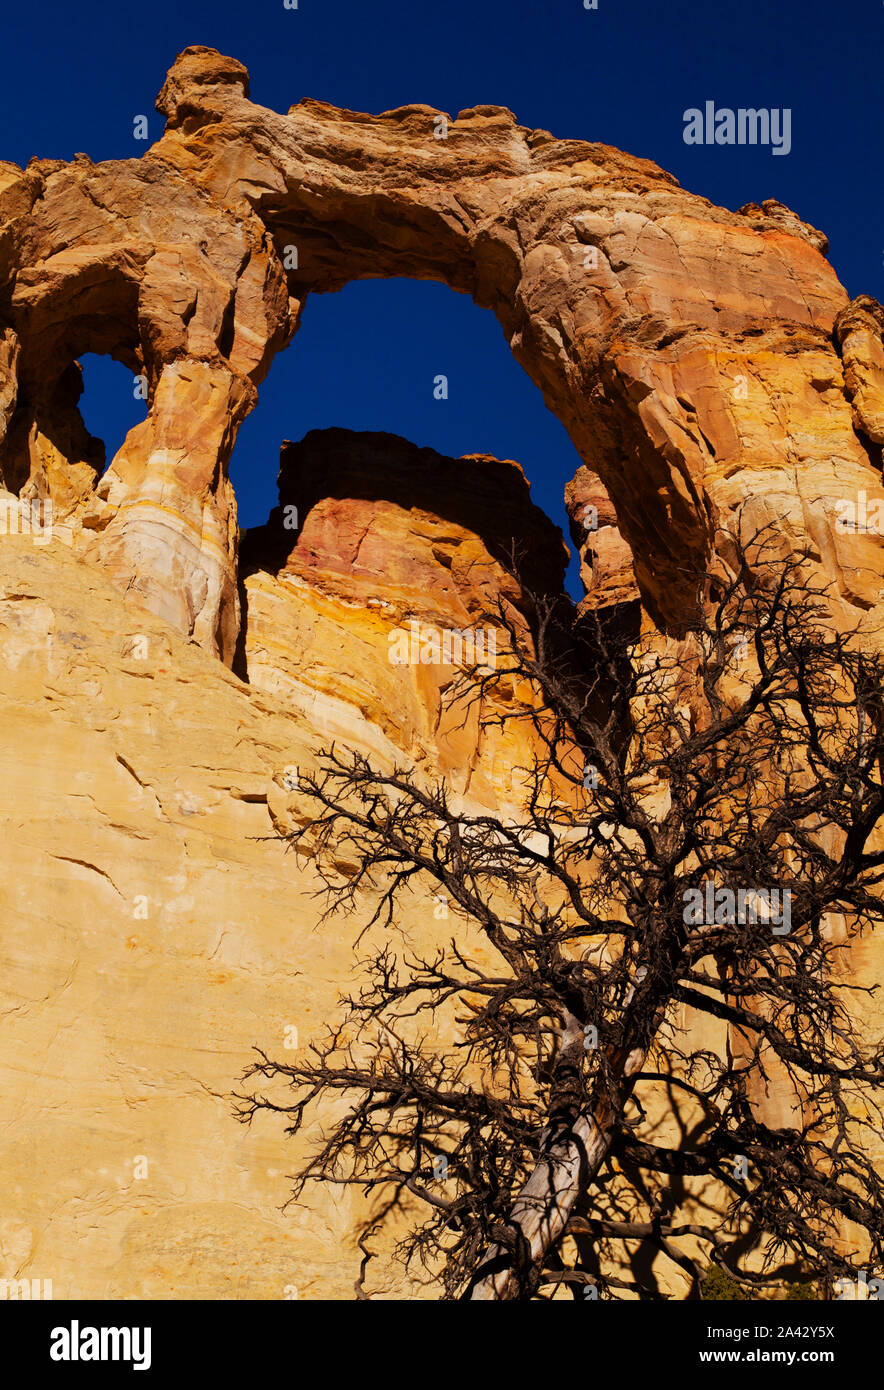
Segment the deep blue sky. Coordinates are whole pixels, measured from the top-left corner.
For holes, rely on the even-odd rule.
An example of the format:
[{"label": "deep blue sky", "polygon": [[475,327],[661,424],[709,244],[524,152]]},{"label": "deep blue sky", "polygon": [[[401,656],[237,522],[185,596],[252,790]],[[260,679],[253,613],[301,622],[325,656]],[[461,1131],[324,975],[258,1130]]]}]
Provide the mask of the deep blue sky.
[{"label": "deep blue sky", "polygon": [[[6,7],[3,19],[4,72],[0,92],[0,157],[24,163],[33,155],[68,158],[82,150],[95,159],[139,156],[146,145],[133,139],[133,116],[149,114],[151,140],[163,131],[152,102],[176,53],[189,44],[209,44],[242,60],[250,71],[252,100],[282,111],[305,96],[372,113],[417,101],[451,113],[482,102],[509,106],[523,125],[548,129],[558,136],[603,141],[658,162],[689,188],[729,208],[775,196],[830,236],[830,258],[849,291],[884,298],[884,181],[882,177],[884,6],[880,0],[746,0],[598,1],[598,11],[586,11],[581,0],[452,0],[438,6],[410,0],[302,0],[293,12],[279,0],[153,0],[150,5],[47,1]],[[493,316],[438,284],[398,281],[354,283],[339,294],[310,298],[299,335],[274,366],[235,449],[232,470],[244,526],[261,522],[274,501],[279,442],[325,426],[389,430],[452,454],[485,451],[520,460],[533,484],[534,498],[565,528],[562,487],[579,462],[565,433],[512,357]],[[792,108],[792,150],[785,158],[763,147],[689,147],[683,143],[683,111],[710,99],[720,106]],[[144,409],[132,399],[131,378],[120,365],[87,358],[83,414],[112,454]],[[441,371],[449,376],[449,400],[434,402],[431,379]]]}]

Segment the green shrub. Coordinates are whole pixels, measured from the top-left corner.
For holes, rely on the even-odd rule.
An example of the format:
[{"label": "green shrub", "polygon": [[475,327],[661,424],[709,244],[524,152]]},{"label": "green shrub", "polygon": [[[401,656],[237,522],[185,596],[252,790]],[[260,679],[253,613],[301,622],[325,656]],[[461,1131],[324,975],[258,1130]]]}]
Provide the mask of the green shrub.
[{"label": "green shrub", "polygon": [[736,1281],[718,1267],[710,1264],[702,1279],[700,1289],[702,1299],[708,1301],[750,1301],[749,1297]]},{"label": "green shrub", "polygon": [[822,1298],[817,1286],[809,1282],[787,1284],[786,1301],[818,1301]]},{"label": "green shrub", "polygon": [[801,1301],[819,1301],[823,1297],[818,1285],[808,1281],[784,1284],[776,1289],[754,1294],[743,1289],[731,1276],[714,1264],[710,1264],[702,1277],[700,1288],[701,1298],[705,1301],[751,1301],[766,1300]]}]

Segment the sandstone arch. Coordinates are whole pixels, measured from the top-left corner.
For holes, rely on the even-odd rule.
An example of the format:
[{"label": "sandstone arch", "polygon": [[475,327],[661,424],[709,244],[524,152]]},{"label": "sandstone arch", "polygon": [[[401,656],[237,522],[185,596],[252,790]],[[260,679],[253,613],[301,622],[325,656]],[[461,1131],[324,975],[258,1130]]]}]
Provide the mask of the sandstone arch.
[{"label": "sandstone arch", "polygon": [[[39,1248],[66,1293],[231,1296],[240,1268],[253,1268],[250,1293],[274,1298],[291,1279],[349,1298],[353,1285],[339,1252],[354,1223],[347,1211],[303,1241],[300,1272],[292,1272],[291,1230],[277,1216],[288,1186],[257,1143],[244,1163],[223,1099],[252,1039],[277,1041],[292,1005],[290,924],[311,921],[313,880],[293,875],[266,829],[289,814],[285,767],[308,755],[316,729],[180,640],[183,633],[229,662],[238,631],[236,511],[225,468],[236,433],[274,356],[293,335],[304,298],[361,276],[430,275],[495,310],[514,352],[569,429],[585,461],[571,492],[575,518],[596,497],[603,532],[627,534],[645,602],[661,623],[678,626],[683,561],[706,550],[714,517],[776,518],[796,543],[808,535],[853,609],[875,603],[880,582],[880,537],[838,534],[831,503],[854,490],[881,497],[876,449],[883,442],[881,306],[848,298],[822,257],[823,238],[775,203],[734,215],[688,194],[656,167],[608,148],[523,129],[500,107],[462,112],[441,143],[430,107],[365,116],[306,100],[284,116],[250,104],[244,68],[208,49],[189,49],[175,64],[160,97],[168,131],[141,160],[0,165],[0,466],[6,487],[52,496],[87,554],[164,620],[147,619],[151,673],[131,655],[131,617],[99,575],[88,575],[60,546],[35,566],[25,545],[3,547],[9,566],[2,607],[8,799],[8,918],[14,925],[9,1018],[24,1080],[8,1088],[10,1172],[33,1174],[32,1131],[45,1158],[43,1182],[26,1181],[16,1239],[40,1232]],[[87,351],[110,353],[149,379],[151,408],[99,485],[77,408],[76,356]],[[115,1174],[142,1148],[145,1129],[164,1157],[150,1209],[90,1171],[85,1207],[77,1171],[95,1160],[94,1113]],[[352,942],[299,934],[296,960],[322,1013],[351,966]],[[488,757],[469,790],[500,805],[509,788]],[[75,1095],[91,1107],[59,1145],[56,1120]],[[613,571],[631,592],[616,534],[601,535]],[[146,894],[163,908],[131,927],[131,901]],[[375,701],[402,710],[401,690],[376,684]],[[874,943],[861,943],[858,966],[875,976]],[[194,1135],[213,1151],[212,1166],[193,1163]],[[323,644],[337,664],[342,629]],[[267,627],[279,636],[278,610],[267,603]],[[106,1202],[110,1220],[80,1222]],[[288,244],[299,247],[298,268],[285,266]],[[33,1057],[49,1059],[35,1085]]]},{"label": "sandstone arch", "polygon": [[708,555],[717,525],[778,523],[787,545],[810,543],[847,604],[866,610],[880,598],[881,535],[841,536],[834,521],[838,499],[861,492],[883,500],[875,450],[880,445],[884,368],[878,307],[865,298],[852,305],[824,256],[825,238],[775,201],[730,213],[686,192],[659,167],[608,147],[525,129],[505,108],[481,106],[460,113],[440,140],[439,112],[418,104],[371,117],[305,99],[283,116],[250,103],[246,68],[211,49],[193,46],[176,59],[157,101],[167,129],[141,159],[93,165],[87,158],[0,166],[0,427],[9,426],[1,461],[5,485],[53,493],[43,440],[76,410],[59,386],[77,352],[109,352],[149,379],[149,417],[130,434],[98,488],[98,511],[85,480],[72,492],[90,510],[90,554],[148,607],[230,663],[238,634],[235,505],[225,469],[238,429],[276,352],[291,340],[306,294],[338,289],[350,279],[392,275],[439,279],[495,312],[513,351],[611,495],[645,604],[658,624],[677,631],[686,591],[685,569]]}]

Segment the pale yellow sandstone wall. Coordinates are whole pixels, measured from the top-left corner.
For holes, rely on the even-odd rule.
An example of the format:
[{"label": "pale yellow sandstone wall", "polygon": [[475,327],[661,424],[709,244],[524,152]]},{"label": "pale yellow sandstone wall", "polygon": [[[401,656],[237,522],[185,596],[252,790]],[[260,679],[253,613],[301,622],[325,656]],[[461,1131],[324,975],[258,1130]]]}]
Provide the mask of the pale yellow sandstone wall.
[{"label": "pale yellow sandstone wall", "polygon": [[[294,1023],[302,1045],[331,1015],[353,969],[353,927],[339,922],[317,931],[312,874],[273,835],[266,799],[273,774],[306,758],[310,730],[287,717],[279,702],[242,684],[224,666],[135,608],[58,542],[38,551],[28,539],[7,537],[0,548],[0,674],[3,873],[0,877],[0,1162],[4,1196],[0,1234],[0,1276],[52,1278],[55,1297],[135,1297],[279,1298],[293,1284],[303,1296],[352,1297],[351,1201],[326,1194],[319,1215],[281,1214],[293,1158],[277,1124],[261,1118],[249,1132],[231,1118],[229,1097],[255,1043],[284,1056],[284,1028]],[[145,1179],[132,1176],[139,1155],[149,1162]]]}]

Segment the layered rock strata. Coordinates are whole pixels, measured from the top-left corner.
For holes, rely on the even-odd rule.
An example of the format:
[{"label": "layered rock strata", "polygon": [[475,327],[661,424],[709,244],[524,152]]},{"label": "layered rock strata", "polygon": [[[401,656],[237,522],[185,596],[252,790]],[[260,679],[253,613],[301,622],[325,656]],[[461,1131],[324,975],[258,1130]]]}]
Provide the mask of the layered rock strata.
[{"label": "layered rock strata", "polygon": [[720,527],[750,532],[772,524],[788,548],[810,548],[837,591],[848,619],[880,601],[881,534],[838,529],[841,504],[883,501],[878,455],[882,362],[879,313],[866,297],[853,305],[825,258],[826,238],[773,200],[731,213],[685,191],[658,166],[597,143],[559,139],[521,126],[506,108],[479,105],[452,117],[420,104],[367,116],[305,98],[284,115],[250,103],[246,68],[212,49],[192,47],[178,57],[157,100],[165,132],[141,159],[93,164],[87,158],[0,165],[0,419],[10,426],[1,465],[7,485],[51,488],[39,458],[14,440],[65,437],[73,407],[60,382],[74,359],[86,351],[111,353],[148,380],[149,418],[129,434],[100,487],[105,512],[92,551],[114,581],[230,663],[237,638],[236,537],[226,465],[235,434],[274,355],[291,337],[307,294],[338,289],[354,277],[409,276],[441,280],[496,313],[512,349],[611,497],[645,606],[658,624],[677,632],[696,566],[706,563]]},{"label": "layered rock strata", "polygon": [[[251,685],[281,699],[322,737],[364,747],[367,728],[373,731],[371,751],[386,763],[403,761],[445,781],[453,793],[468,793],[502,807],[519,802],[529,746],[524,733],[490,726],[488,702],[460,700],[457,681],[473,660],[486,670],[505,666],[510,622],[530,641],[536,600],[565,600],[563,588],[567,551],[560,532],[530,500],[528,485],[519,464],[478,454],[454,460],[394,436],[336,429],[310,432],[300,443],[282,446],[278,504],[266,526],[245,533],[241,555],[246,613],[244,670]],[[508,677],[497,682],[492,699],[512,704],[528,696]]]}]

